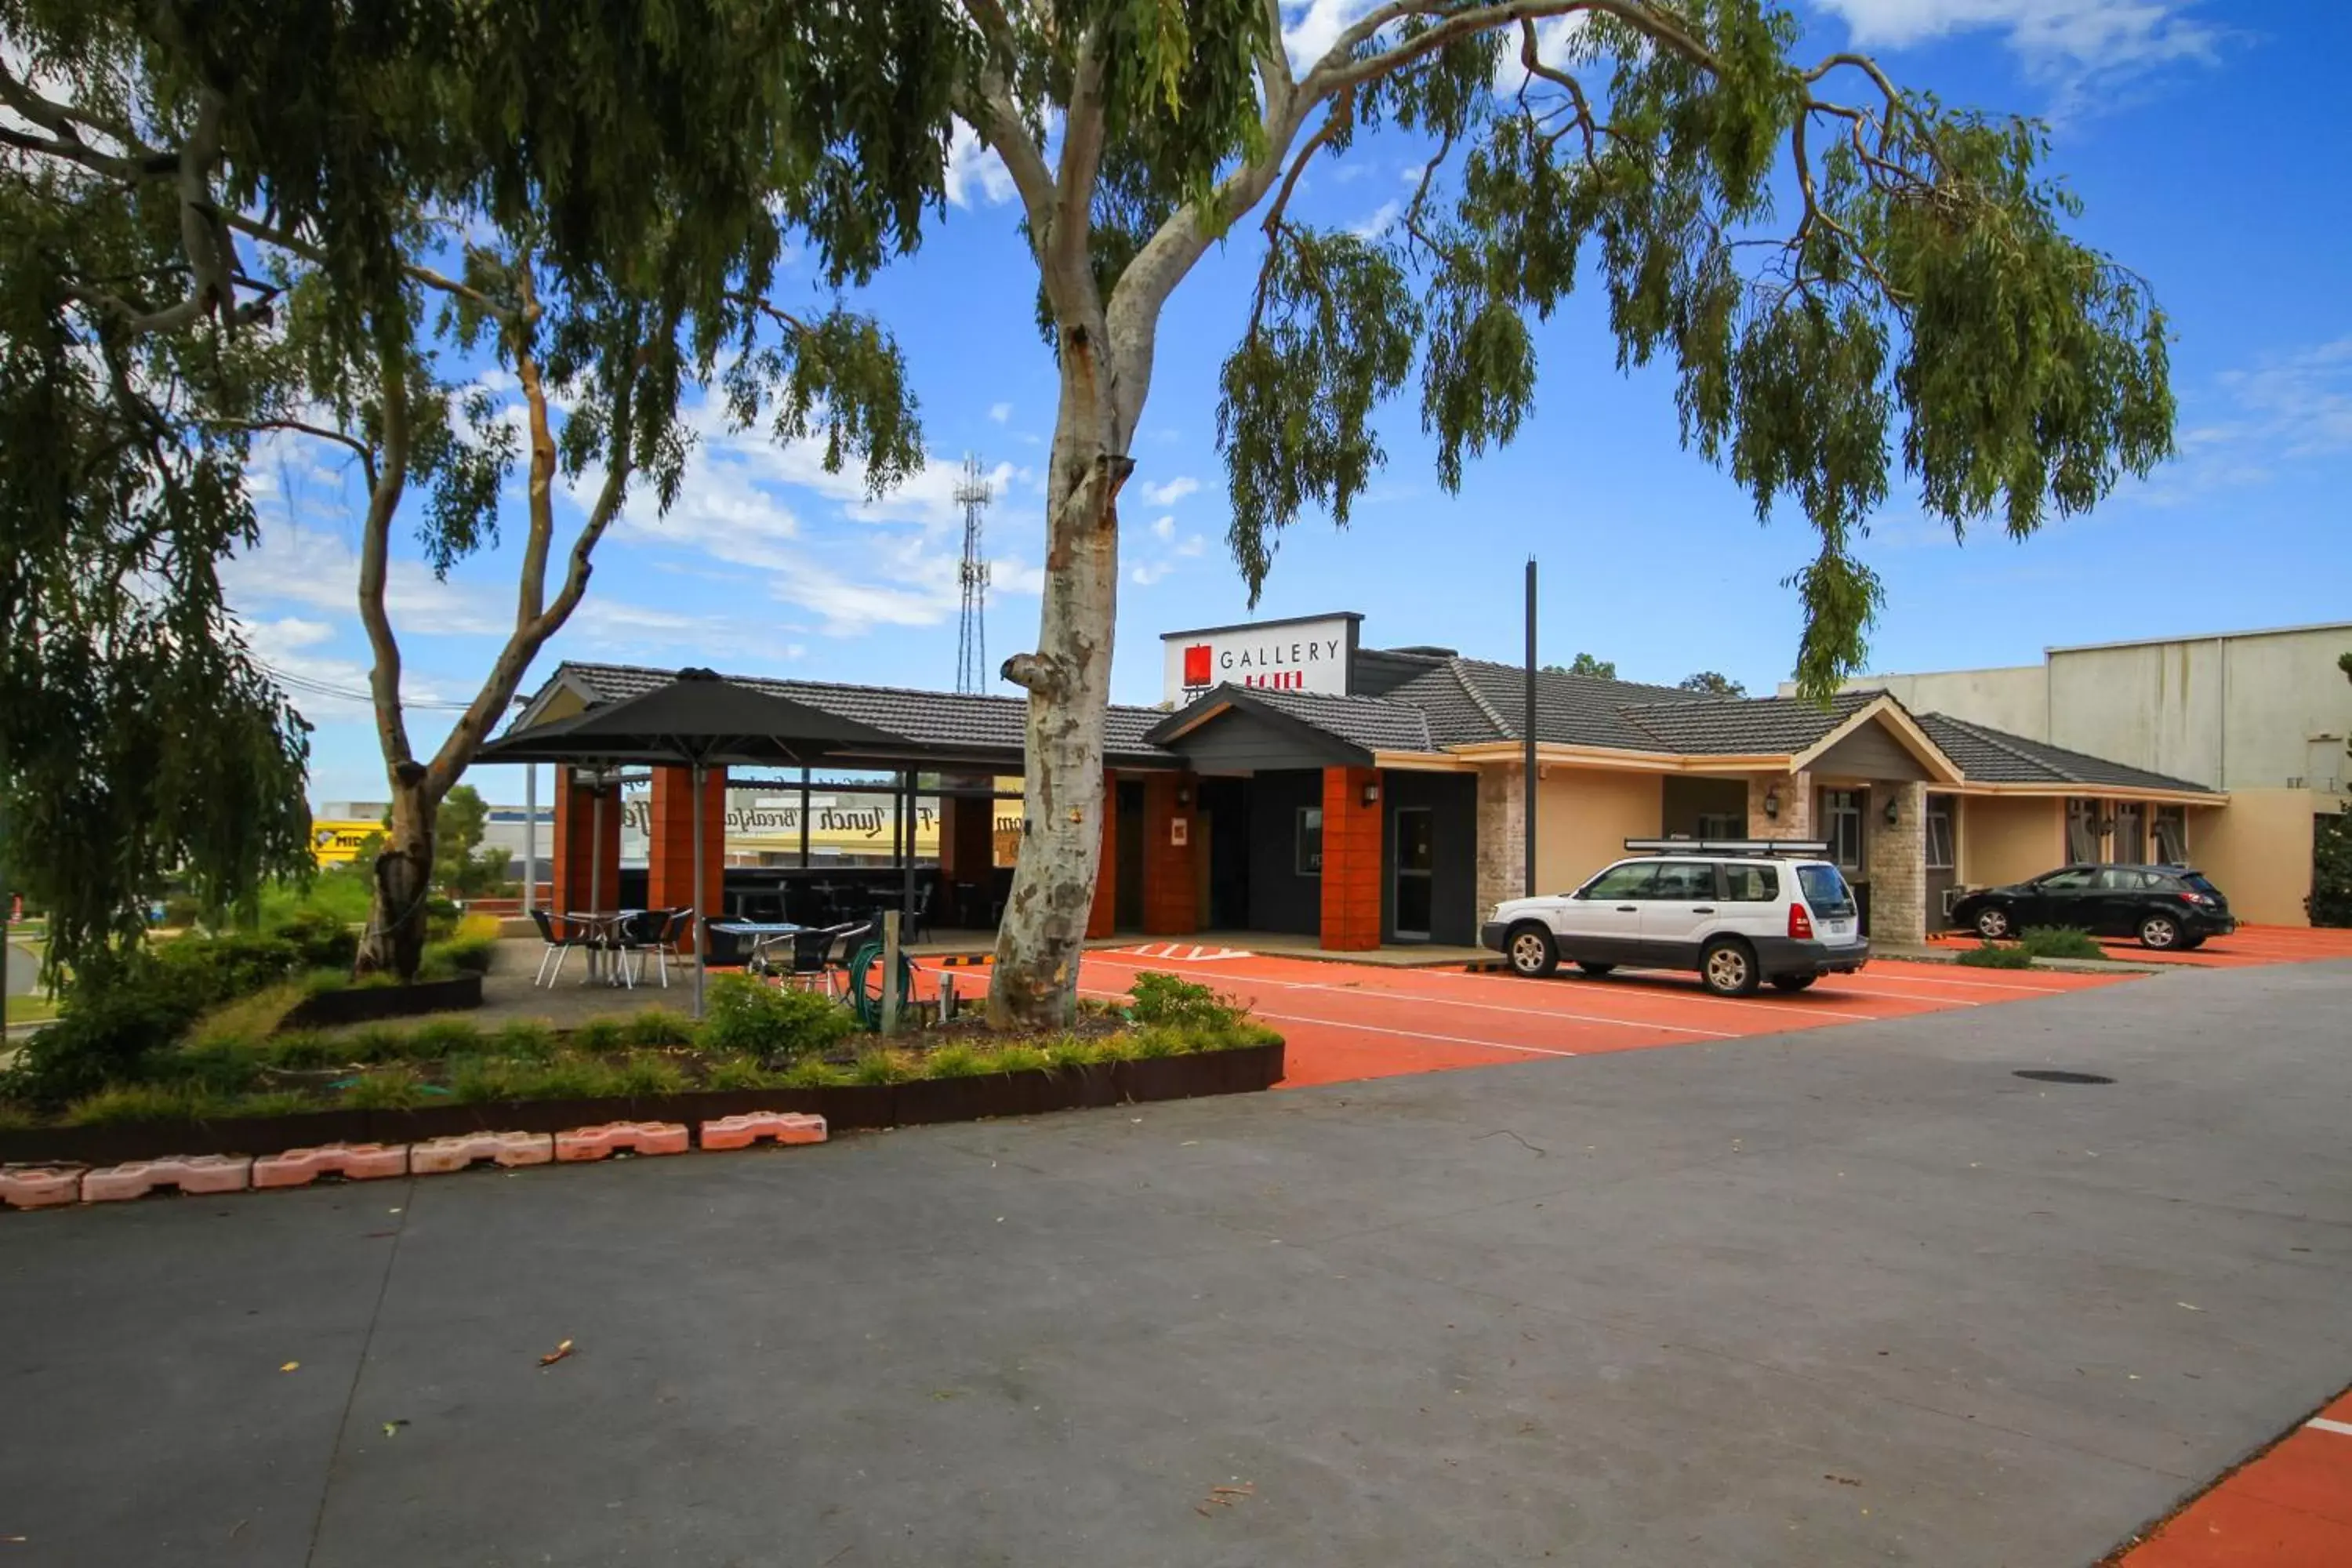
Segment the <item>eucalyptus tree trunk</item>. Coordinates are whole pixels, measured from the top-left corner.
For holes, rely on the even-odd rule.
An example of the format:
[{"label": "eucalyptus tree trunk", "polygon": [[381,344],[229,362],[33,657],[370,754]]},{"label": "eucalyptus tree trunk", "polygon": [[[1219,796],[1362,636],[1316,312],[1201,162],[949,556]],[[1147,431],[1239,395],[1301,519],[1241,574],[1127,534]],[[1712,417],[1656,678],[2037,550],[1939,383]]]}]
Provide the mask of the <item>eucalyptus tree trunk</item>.
[{"label": "eucalyptus tree trunk", "polygon": [[361,939],[355,968],[358,973],[387,973],[408,979],[416,976],[427,932],[425,903],[430,896],[438,801],[428,795],[424,769],[412,765],[393,773],[390,824],[373,869],[373,891],[367,927]]}]

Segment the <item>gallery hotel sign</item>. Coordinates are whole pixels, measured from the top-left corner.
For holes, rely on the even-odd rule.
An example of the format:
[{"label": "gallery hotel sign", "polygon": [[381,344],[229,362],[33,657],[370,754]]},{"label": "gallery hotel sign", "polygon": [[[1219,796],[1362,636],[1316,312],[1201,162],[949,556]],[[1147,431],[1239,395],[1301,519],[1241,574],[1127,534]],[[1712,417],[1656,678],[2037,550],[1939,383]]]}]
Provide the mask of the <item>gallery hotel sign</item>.
[{"label": "gallery hotel sign", "polygon": [[1164,698],[1181,706],[1219,685],[1339,694],[1349,691],[1349,671],[1358,641],[1360,614],[1351,612],[1163,634]]}]

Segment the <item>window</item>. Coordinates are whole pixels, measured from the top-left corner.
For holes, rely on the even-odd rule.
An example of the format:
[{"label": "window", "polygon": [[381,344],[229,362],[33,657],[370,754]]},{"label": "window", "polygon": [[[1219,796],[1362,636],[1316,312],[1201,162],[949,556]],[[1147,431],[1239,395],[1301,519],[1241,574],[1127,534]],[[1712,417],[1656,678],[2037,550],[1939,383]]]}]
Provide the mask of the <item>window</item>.
[{"label": "window", "polygon": [[2141,808],[2135,803],[2111,802],[2108,824],[2106,859],[2112,863],[2137,864],[2141,862],[2146,852],[2142,828]]},{"label": "window", "polygon": [[1724,897],[1730,901],[1776,901],[1779,896],[1779,880],[1776,868],[1768,864],[1727,864],[1723,868],[1726,891]]},{"label": "window", "polygon": [[1746,837],[1747,826],[1743,816],[1727,813],[1702,813],[1697,816],[1696,823],[1697,835],[1701,839],[1738,839]]},{"label": "window", "polygon": [[1655,884],[1646,897],[1658,901],[1713,901],[1717,897],[1716,868],[1712,863],[1668,861],[1658,863]]},{"label": "window", "polygon": [[2138,892],[2157,888],[2162,880],[2156,874],[2133,868],[2110,868],[2099,873],[2097,885],[2102,890],[2116,892]]},{"label": "window", "polygon": [[1823,918],[1843,918],[1855,913],[1855,906],[1847,884],[1835,868],[1819,863],[1805,863],[1795,868],[1797,879],[1806,902],[1816,914]]},{"label": "window", "polygon": [[2185,867],[2189,862],[2186,826],[2186,808],[2182,806],[2157,806],[2152,823],[2156,847],[2156,858],[2162,864]]},{"label": "window", "polygon": [[1302,877],[1319,877],[1323,854],[1322,836],[1323,812],[1319,806],[1297,807],[1296,831],[1296,873]]},{"label": "window", "polygon": [[2035,884],[2042,891],[2087,890],[2096,885],[2101,872],[2094,868],[2084,868],[2063,870],[2045,876]]},{"label": "window", "polygon": [[2066,802],[2066,854],[2069,860],[2078,862],[2092,862],[2099,859],[2098,802],[2090,799],[2074,798]]},{"label": "window", "polygon": [[1632,862],[1613,867],[1595,878],[1579,895],[1590,900],[1641,900],[1649,898],[1659,868],[1654,862]]},{"label": "window", "polygon": [[1859,792],[1845,790],[1826,790],[1822,795],[1824,837],[1830,846],[1831,858],[1843,870],[1859,871],[1863,863],[1863,813]]},{"label": "window", "polygon": [[1956,844],[1953,804],[1949,796],[1929,797],[1925,818],[1926,840],[1926,867],[1930,869],[1948,870],[1956,868]]}]

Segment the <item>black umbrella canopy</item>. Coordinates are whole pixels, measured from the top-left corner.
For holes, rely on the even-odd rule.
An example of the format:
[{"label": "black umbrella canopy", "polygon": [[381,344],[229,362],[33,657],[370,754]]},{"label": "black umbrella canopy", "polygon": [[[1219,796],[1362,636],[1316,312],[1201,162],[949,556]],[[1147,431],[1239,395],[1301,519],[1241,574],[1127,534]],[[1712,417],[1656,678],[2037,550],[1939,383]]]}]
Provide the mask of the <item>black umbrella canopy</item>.
[{"label": "black umbrella canopy", "polygon": [[516,731],[481,748],[479,763],[667,762],[803,764],[838,751],[904,745],[900,738],[871,725],[720,678],[708,669],[688,668],[665,687],[572,717]]}]

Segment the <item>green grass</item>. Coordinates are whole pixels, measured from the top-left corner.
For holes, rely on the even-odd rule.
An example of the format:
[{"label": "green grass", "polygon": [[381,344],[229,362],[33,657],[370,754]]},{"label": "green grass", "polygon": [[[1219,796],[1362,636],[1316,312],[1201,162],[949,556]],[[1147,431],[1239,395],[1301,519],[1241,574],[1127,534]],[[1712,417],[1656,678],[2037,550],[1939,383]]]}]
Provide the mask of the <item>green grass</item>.
[{"label": "green grass", "polygon": [[618,1097],[622,1092],[619,1076],[608,1064],[591,1057],[565,1052],[542,1064],[525,1081],[523,1097],[536,1099],[593,1099]]},{"label": "green grass", "polygon": [[1093,1065],[1105,1059],[1103,1048],[1099,1043],[1083,1038],[1074,1034],[1063,1034],[1049,1041],[1043,1050],[1048,1064],[1057,1068],[1069,1068]]},{"label": "green grass", "polygon": [[459,1104],[473,1104],[509,1101],[522,1097],[518,1091],[535,1076],[536,1069],[531,1065],[504,1058],[462,1058],[451,1061],[447,1084],[452,1099]]},{"label": "green grass", "polygon": [[631,1046],[652,1047],[686,1046],[694,1042],[695,1026],[686,1016],[669,1009],[656,1006],[646,1009],[630,1016],[622,1022],[622,1033]]},{"label": "green grass", "polygon": [[221,1113],[226,1102],[190,1084],[117,1084],[74,1101],[67,1110],[63,1119],[68,1125],[109,1125],[120,1123],[192,1121]]},{"label": "green grass", "polygon": [[228,1106],[226,1114],[233,1117],[259,1118],[279,1117],[302,1114],[320,1108],[312,1098],[299,1091],[278,1090],[247,1094],[239,1097]]},{"label": "green grass", "polygon": [[405,1031],[388,1025],[378,1024],[363,1026],[340,1037],[343,1060],[358,1063],[382,1063],[408,1059],[409,1037]]},{"label": "green grass", "polygon": [[885,1085],[903,1082],[922,1076],[920,1065],[906,1053],[884,1049],[874,1049],[860,1053],[850,1068],[855,1082],[866,1085]]},{"label": "green grass", "polygon": [[920,1063],[925,1078],[940,1079],[982,1076],[995,1071],[992,1059],[994,1053],[983,1052],[970,1046],[957,1044],[940,1047],[924,1054]]},{"label": "green grass", "polygon": [[426,1097],[424,1085],[413,1070],[404,1067],[364,1075],[342,1089],[341,1103],[345,1109],[366,1110],[410,1110],[423,1103]]},{"label": "green grass", "polygon": [[25,994],[11,994],[5,998],[5,1022],[10,1025],[53,1021],[58,1016],[59,1005],[56,999],[37,993]]},{"label": "green grass", "polygon": [[2034,927],[2021,932],[2020,941],[2024,951],[2033,957],[2099,960],[2107,956],[2097,942],[2086,931],[2067,927]]},{"label": "green grass", "polygon": [[652,1052],[635,1052],[614,1069],[621,1092],[635,1099],[680,1093],[687,1088],[687,1078],[682,1067],[674,1059]]},{"label": "green grass", "polygon": [[799,1058],[773,1080],[778,1086],[797,1089],[814,1089],[849,1085],[859,1081],[852,1068],[825,1061],[821,1058],[811,1056]]},{"label": "green grass", "polygon": [[1002,1047],[991,1054],[991,1071],[1004,1073],[1045,1069],[1053,1065],[1046,1050],[1032,1045],[1012,1044]]},{"label": "green grass", "polygon": [[534,1020],[518,1020],[506,1025],[490,1037],[488,1043],[490,1048],[499,1055],[538,1061],[549,1059],[557,1054],[561,1043],[551,1025]]},{"label": "green grass", "polygon": [[6,1101],[0,1101],[0,1131],[26,1131],[40,1125],[40,1119],[28,1108]]},{"label": "green grass", "polygon": [[628,1043],[625,1028],[621,1019],[601,1018],[588,1021],[572,1029],[569,1043],[574,1050],[588,1052],[607,1053],[620,1049]]},{"label": "green grass", "polygon": [[457,1020],[442,1020],[425,1024],[409,1034],[406,1043],[407,1056],[414,1060],[430,1060],[480,1052],[485,1047],[482,1033],[474,1024]]},{"label": "green grass", "polygon": [[2021,948],[1996,946],[1988,943],[1958,952],[1956,961],[1958,964],[1970,967],[2008,970],[2024,970],[2032,967],[2033,956]]},{"label": "green grass", "polygon": [[[711,1064],[706,1071],[706,1087],[718,1090],[746,1090],[772,1087],[776,1081],[754,1057],[735,1056],[722,1058]],[[842,1081],[855,1081],[845,1074]]]}]

